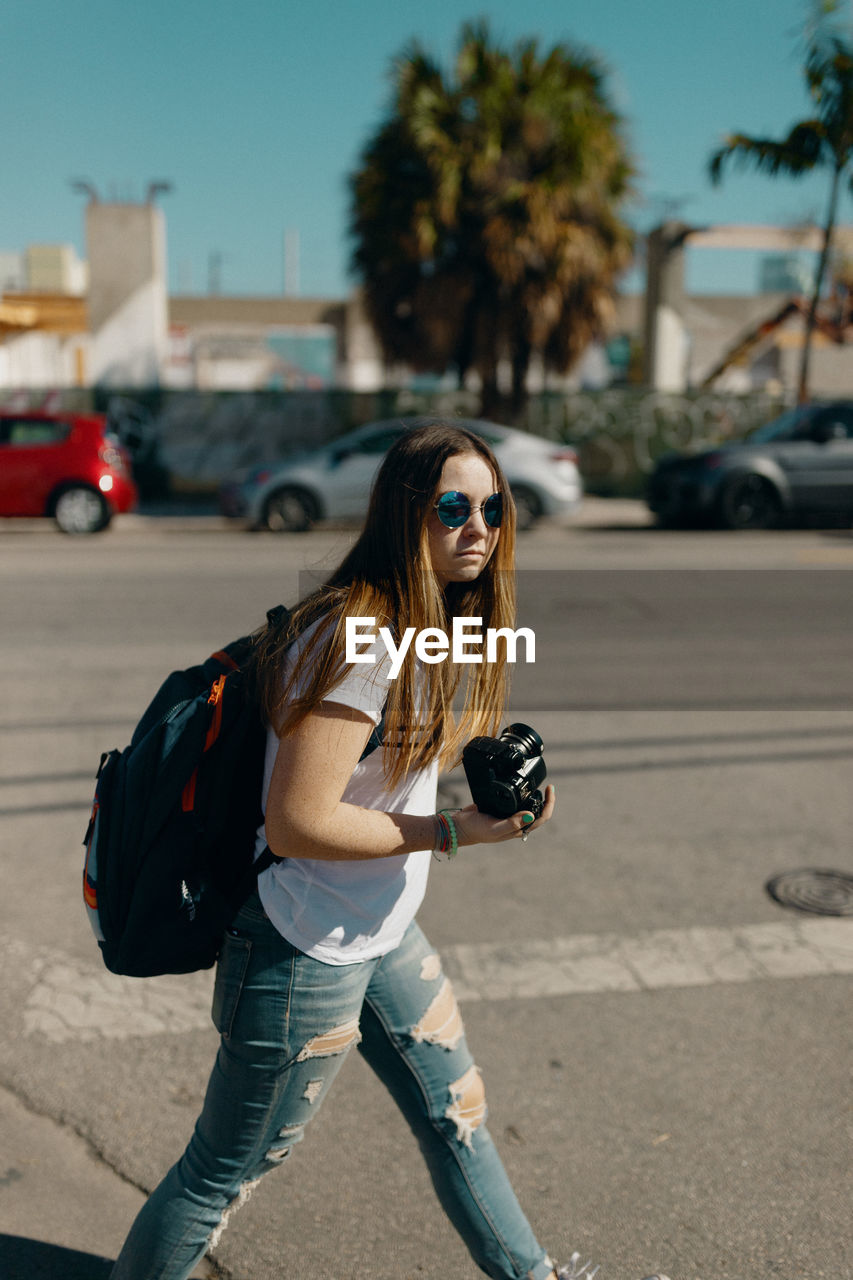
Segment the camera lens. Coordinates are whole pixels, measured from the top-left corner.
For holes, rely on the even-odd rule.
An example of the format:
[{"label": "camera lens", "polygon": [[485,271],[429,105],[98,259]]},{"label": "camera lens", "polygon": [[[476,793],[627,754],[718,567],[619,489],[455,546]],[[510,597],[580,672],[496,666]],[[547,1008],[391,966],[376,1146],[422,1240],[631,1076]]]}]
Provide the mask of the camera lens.
[{"label": "camera lens", "polygon": [[543,751],[543,741],[537,732],[529,726],[519,721],[506,727],[501,733],[500,738],[505,741],[511,742],[518,747],[522,754],[528,758],[541,755]]}]

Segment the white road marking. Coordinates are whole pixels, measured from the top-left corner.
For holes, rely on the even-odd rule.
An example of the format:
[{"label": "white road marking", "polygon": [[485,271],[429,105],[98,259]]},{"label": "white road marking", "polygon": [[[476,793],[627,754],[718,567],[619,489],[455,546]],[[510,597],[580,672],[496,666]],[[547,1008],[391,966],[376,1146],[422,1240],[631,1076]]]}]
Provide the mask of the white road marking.
[{"label": "white road marking", "polygon": [[[500,944],[458,944],[442,949],[442,961],[460,1000],[469,1002],[604,993],[623,993],[853,973],[853,918],[806,917],[730,928],[694,928],[647,931],[633,936],[583,935]],[[24,1031],[56,1043],[103,1039],[121,1039],[210,1028],[209,1014],[214,972],[139,980],[114,976],[97,963],[85,964],[57,953],[39,952],[18,941],[0,944],[0,970],[15,970],[14,989],[21,991]]]},{"label": "white road marking", "polygon": [[628,992],[836,974],[853,974],[853,918],[805,918],[795,920],[729,928],[695,928],[648,931],[629,938],[612,935],[582,935],[527,942],[519,945],[457,945],[444,951],[445,967],[453,979],[458,998],[468,1001],[609,992]]},{"label": "white road marking", "polygon": [[98,960],[86,964],[56,951],[40,951],[20,941],[0,941],[0,970],[8,986],[20,994],[24,1033],[28,1035],[39,1034],[55,1043],[102,1039],[123,1039],[172,1032],[183,1032],[210,1027],[213,969],[189,975],[136,979],[112,975]]}]

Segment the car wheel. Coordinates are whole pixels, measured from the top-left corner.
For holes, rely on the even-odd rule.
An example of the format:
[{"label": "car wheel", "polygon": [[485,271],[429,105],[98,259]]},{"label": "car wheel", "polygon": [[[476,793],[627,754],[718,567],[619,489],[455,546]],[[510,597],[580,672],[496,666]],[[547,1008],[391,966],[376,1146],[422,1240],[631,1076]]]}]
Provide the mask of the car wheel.
[{"label": "car wheel", "polygon": [[719,509],[721,521],[725,527],[732,529],[768,529],[778,525],[781,515],[781,505],[777,492],[770,483],[761,476],[752,474],[736,477],[726,483],[721,495]]},{"label": "car wheel", "polygon": [[275,532],[303,532],[310,529],[318,517],[317,504],[309,494],[298,489],[285,488],[272,493],[267,499],[264,508],[262,520],[264,527]]},{"label": "car wheel", "polygon": [[63,533],[75,535],[96,533],[106,528],[110,521],[112,513],[103,496],[93,489],[85,486],[75,486],[66,489],[58,495],[53,507],[53,517],[58,527]]},{"label": "car wheel", "polygon": [[682,529],[690,524],[689,520],[682,511],[663,509],[653,512],[658,526],[663,529],[674,530]]},{"label": "car wheel", "polygon": [[512,486],[511,491],[516,510],[516,529],[520,531],[530,530],[542,516],[542,505],[537,495],[531,490],[522,486]]}]

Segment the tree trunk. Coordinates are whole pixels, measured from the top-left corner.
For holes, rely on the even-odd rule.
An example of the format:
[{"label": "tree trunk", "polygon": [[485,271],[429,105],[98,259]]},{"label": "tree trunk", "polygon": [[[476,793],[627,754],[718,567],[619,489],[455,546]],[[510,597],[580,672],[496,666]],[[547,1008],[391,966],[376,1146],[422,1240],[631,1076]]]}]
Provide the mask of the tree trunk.
[{"label": "tree trunk", "polygon": [[531,356],[531,347],[525,337],[516,337],[514,350],[512,354],[512,380],[510,400],[510,413],[512,425],[516,426],[520,424],[527,406],[528,400],[527,378]]},{"label": "tree trunk", "polygon": [[453,363],[456,369],[458,390],[464,390],[466,377],[474,362],[475,337],[478,312],[482,305],[479,287],[475,287],[464,307],[464,312],[453,357]]},{"label": "tree trunk", "polygon": [[478,327],[476,367],[481,379],[480,406],[480,417],[501,423],[506,410],[506,402],[499,385],[499,370],[501,342],[495,321],[499,316],[498,299],[487,299],[483,293],[481,300],[484,307],[490,305],[492,309],[491,313],[485,312]]},{"label": "tree trunk", "polygon": [[823,233],[823,241],[812,295],[806,319],[797,393],[798,403],[803,403],[809,399],[809,382],[812,341],[815,327],[817,310],[831,250],[836,219],[840,180],[843,166],[836,161],[834,169],[830,195]]},{"label": "tree trunk", "polygon": [[487,368],[481,368],[480,416],[485,419],[500,422],[503,416],[504,399],[499,389],[496,364],[492,364]]}]

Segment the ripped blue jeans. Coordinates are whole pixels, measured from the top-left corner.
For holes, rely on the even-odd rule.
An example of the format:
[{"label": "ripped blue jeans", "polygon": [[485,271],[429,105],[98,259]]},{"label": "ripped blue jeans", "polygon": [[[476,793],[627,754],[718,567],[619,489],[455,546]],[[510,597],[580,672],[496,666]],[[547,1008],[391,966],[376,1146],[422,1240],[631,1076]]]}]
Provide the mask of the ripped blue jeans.
[{"label": "ripped blue jeans", "polygon": [[469,1053],[452,989],[442,973],[439,959],[416,924],[410,927],[398,949],[381,958],[343,967],[329,966],[305,956],[280,936],[253,894],[227,936],[217,971],[213,1015],[222,1039],[201,1115],[186,1151],[149,1198],[137,1218],[113,1270],[111,1280],[183,1280],[220,1235],[230,1211],[244,1200],[256,1179],[282,1163],[323,1101],[350,1047],[355,1044],[400,1107],[419,1141],[441,1204],[481,1270],[495,1280],[545,1280],[553,1267],[521,1210],[485,1124],[485,1099],[479,1073]]}]

